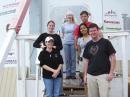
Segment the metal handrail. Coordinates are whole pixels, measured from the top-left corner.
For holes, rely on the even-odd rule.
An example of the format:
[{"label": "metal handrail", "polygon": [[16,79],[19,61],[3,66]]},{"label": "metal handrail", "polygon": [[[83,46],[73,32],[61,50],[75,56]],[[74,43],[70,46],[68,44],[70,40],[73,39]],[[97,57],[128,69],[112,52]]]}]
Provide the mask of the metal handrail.
[{"label": "metal handrail", "polygon": [[[103,36],[106,38],[111,39],[111,36],[113,38],[117,37],[121,37],[121,41],[122,45],[121,44],[122,48],[122,55],[123,59],[122,57],[123,69],[123,93],[124,97],[126,97],[128,94],[128,65],[126,55],[126,47],[125,49],[126,43],[126,38],[130,33],[130,32],[124,31],[117,31],[119,32],[115,31],[105,31],[107,32],[103,32]],[[27,35],[18,35],[16,36],[16,40],[20,40],[19,41],[21,40],[28,41],[35,41],[39,35],[35,35],[29,34]],[[37,86],[35,87],[38,87],[38,75],[37,73],[36,76],[36,80],[37,78],[36,84]],[[36,97],[38,97],[38,94],[37,95]],[[36,92],[38,93],[38,90]],[[36,72],[38,73],[38,71]]]}]

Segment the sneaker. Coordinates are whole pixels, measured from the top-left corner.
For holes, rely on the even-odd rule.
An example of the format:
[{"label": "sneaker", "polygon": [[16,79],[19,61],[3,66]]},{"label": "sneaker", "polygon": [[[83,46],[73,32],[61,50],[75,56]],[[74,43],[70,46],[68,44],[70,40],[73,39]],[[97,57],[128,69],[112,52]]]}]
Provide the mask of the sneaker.
[{"label": "sneaker", "polygon": [[63,93],[58,96],[67,96],[67,94]]},{"label": "sneaker", "polygon": [[71,79],[71,76],[66,76],[66,79]]},{"label": "sneaker", "polygon": [[76,76],[71,76],[71,79],[76,79]]}]

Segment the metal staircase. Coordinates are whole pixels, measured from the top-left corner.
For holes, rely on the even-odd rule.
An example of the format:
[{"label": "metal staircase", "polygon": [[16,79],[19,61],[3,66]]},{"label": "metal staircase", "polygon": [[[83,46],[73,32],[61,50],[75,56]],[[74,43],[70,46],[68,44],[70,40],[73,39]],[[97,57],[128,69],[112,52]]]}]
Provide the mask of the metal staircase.
[{"label": "metal staircase", "polygon": [[87,85],[83,85],[83,83],[81,86],[81,80],[78,76],[76,79],[63,79],[63,92],[67,95],[62,97],[87,97]]}]

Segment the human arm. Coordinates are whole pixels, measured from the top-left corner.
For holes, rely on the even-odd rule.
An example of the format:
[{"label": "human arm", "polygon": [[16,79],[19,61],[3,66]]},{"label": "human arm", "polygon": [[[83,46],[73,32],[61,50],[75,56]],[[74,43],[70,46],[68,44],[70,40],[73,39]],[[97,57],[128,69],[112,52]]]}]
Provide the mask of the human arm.
[{"label": "human arm", "polygon": [[52,68],[46,65],[44,65],[41,67],[48,71],[55,72],[55,69]]},{"label": "human arm", "polygon": [[58,51],[62,50],[63,47],[61,38],[63,34],[64,30],[64,28],[62,24],[61,30],[61,34],[62,34],[60,38],[60,35],[56,34],[54,35],[56,39],[54,44],[53,48],[58,50]]},{"label": "human arm", "polygon": [[77,55],[78,62],[83,60],[82,55],[84,47],[83,46],[82,37],[79,37],[77,43],[77,53],[78,57]]},{"label": "human arm", "polygon": [[33,44],[33,47],[37,48],[41,48],[44,47],[44,43],[43,43],[45,38],[45,34],[41,34],[35,41]]},{"label": "human arm", "polygon": [[83,64],[84,64],[83,68],[84,72],[83,71],[84,75],[84,83],[87,83],[87,76],[88,64],[89,60],[85,58],[83,58]]},{"label": "human arm", "polygon": [[62,67],[62,64],[60,64],[57,69],[54,69],[50,67],[47,65],[43,65],[42,68],[44,68],[44,69],[53,73],[52,76],[54,78],[56,78],[58,74],[59,74]]},{"label": "human arm", "polygon": [[57,77],[60,72],[62,68],[63,63],[63,59],[61,55],[58,55],[58,60],[57,61],[59,65],[58,67],[53,73],[52,77],[55,78]]},{"label": "human arm", "polygon": [[111,81],[113,78],[113,74],[115,69],[116,63],[116,56],[115,55],[116,51],[113,46],[111,42],[108,40],[107,43],[107,52],[109,56],[110,64],[110,71],[108,75],[108,81]]},{"label": "human arm", "polygon": [[54,47],[52,47],[58,50],[58,51],[62,50],[63,47],[61,39],[59,35],[57,34],[56,33],[56,38],[57,38],[54,44]]},{"label": "human arm", "polygon": [[83,68],[84,78],[84,82],[86,85],[87,81],[87,77],[88,69],[89,62],[91,58],[89,52],[89,46],[88,43],[85,47],[84,51],[83,52],[83,66],[84,64]]},{"label": "human arm", "polygon": [[81,59],[80,54],[81,56],[81,49],[80,45],[77,45],[77,56],[78,54],[77,58],[77,62],[78,64]]},{"label": "human arm", "polygon": [[46,46],[46,44],[45,46],[43,42],[40,43],[40,48],[44,49]]},{"label": "human arm", "polygon": [[62,66],[62,64],[60,64],[57,69],[53,71],[52,77],[55,78],[56,78],[59,73],[60,73]]},{"label": "human arm", "polygon": [[61,38],[64,38],[64,25],[62,25],[61,28]]},{"label": "human arm", "polygon": [[109,57],[111,66],[110,67],[110,71],[108,75],[108,81],[111,81],[113,78],[114,71],[116,66],[116,58],[115,54],[111,54]]},{"label": "human arm", "polygon": [[79,26],[77,25],[74,31],[74,44],[76,49],[77,49],[77,45],[79,33]]},{"label": "human arm", "polygon": [[77,42],[78,40],[78,36],[75,36],[74,39],[74,44],[76,51],[78,48]]},{"label": "human arm", "polygon": [[47,72],[51,74],[51,75],[49,76],[54,77],[52,76],[54,73],[56,78],[59,74],[60,73],[60,69],[61,69],[59,65],[61,64],[59,63],[63,64],[62,60],[63,61],[62,59],[61,61],[60,55],[57,54],[59,54],[57,50],[56,52],[58,53],[53,52],[52,56],[51,57],[50,59],[50,53],[48,56],[48,52],[47,54],[45,50],[44,50],[40,53],[39,57],[40,63],[40,67],[44,69],[43,72],[44,72],[45,69],[45,72],[49,71]]}]

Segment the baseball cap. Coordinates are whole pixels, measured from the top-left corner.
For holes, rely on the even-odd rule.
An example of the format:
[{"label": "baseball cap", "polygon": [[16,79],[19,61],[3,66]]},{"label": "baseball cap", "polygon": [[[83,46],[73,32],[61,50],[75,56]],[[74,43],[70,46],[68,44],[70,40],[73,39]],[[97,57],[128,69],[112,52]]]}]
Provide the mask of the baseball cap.
[{"label": "baseball cap", "polygon": [[54,41],[54,39],[50,36],[49,36],[45,38],[45,42]]}]

